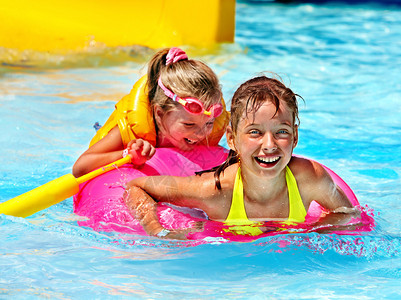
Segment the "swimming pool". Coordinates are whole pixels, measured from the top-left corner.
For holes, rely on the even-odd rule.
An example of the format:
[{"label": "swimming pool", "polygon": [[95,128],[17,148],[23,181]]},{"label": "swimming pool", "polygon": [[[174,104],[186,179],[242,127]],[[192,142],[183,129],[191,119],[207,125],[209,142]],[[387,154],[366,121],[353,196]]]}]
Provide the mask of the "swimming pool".
[{"label": "swimming pool", "polygon": [[[31,298],[76,299],[88,298],[185,299],[227,298],[252,299],[325,299],[376,298],[399,299],[401,274],[401,179],[401,120],[401,57],[401,8],[396,6],[329,4],[297,4],[255,3],[237,2],[236,44],[209,49],[188,49],[188,53],[207,62],[219,75],[227,102],[238,84],[262,71],[273,71],[282,75],[285,82],[306,100],[300,107],[300,141],[295,153],[316,159],[333,169],[352,187],[360,202],[373,209],[377,225],[374,232],[361,236],[345,236],[310,234],[297,234],[264,238],[251,243],[221,243],[218,239],[192,248],[183,242],[168,241],[110,233],[99,233],[77,225],[78,217],[72,213],[72,198],[26,219],[0,216],[0,298],[26,299]],[[35,60],[26,60],[13,67],[2,66],[0,73],[0,201],[4,201],[71,171],[71,166],[94,134],[93,123],[107,118],[115,101],[128,92],[153,52],[136,48],[133,54],[123,50],[107,50],[97,55],[41,58],[50,68],[35,67]]]}]

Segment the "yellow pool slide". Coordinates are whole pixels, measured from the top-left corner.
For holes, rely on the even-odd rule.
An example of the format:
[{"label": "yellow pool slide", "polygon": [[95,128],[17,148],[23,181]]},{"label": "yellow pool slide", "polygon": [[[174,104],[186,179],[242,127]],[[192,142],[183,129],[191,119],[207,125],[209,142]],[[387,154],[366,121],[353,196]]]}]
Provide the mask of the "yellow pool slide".
[{"label": "yellow pool slide", "polygon": [[21,50],[29,49],[34,50],[52,52],[78,51],[94,45],[100,45],[109,47],[139,45],[154,48],[185,45],[206,46],[217,43],[230,42],[234,41],[235,15],[235,0],[97,0],[34,0],[0,0],[0,47]]}]

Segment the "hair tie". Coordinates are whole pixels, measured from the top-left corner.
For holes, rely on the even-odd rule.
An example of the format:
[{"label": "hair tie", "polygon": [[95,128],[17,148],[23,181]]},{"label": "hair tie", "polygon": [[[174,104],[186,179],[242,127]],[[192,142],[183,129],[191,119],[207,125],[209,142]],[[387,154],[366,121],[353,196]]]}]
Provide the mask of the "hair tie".
[{"label": "hair tie", "polygon": [[166,57],[166,65],[174,64],[175,63],[181,60],[189,59],[186,53],[181,49],[176,47],[171,47]]}]

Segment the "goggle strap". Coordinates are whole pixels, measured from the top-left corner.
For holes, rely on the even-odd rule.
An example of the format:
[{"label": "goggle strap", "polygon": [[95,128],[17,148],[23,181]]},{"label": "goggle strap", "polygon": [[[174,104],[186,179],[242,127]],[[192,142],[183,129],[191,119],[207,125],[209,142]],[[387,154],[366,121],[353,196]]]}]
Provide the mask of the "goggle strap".
[{"label": "goggle strap", "polygon": [[[159,86],[163,91],[166,96],[179,103],[185,107],[187,109],[186,107],[187,101],[179,97],[175,94],[173,94],[170,90],[165,87],[161,80],[161,77],[159,77],[158,80],[158,84]],[[204,109],[203,105],[201,105],[201,107],[203,111],[203,115],[204,114],[208,116],[212,116],[212,110],[213,112],[213,117],[219,117],[217,116],[215,116],[214,110],[214,106],[208,111]],[[220,111],[219,115],[222,113]],[[202,113],[202,112],[198,112],[201,113]]]},{"label": "goggle strap", "polygon": [[[175,97],[173,100],[178,102],[179,103],[184,106],[187,104],[187,101],[186,101],[179,97],[176,96],[178,95],[175,95]],[[177,101],[175,98],[178,98],[178,99]]]},{"label": "goggle strap", "polygon": [[177,97],[177,95],[173,94],[170,90],[165,87],[161,80],[161,77],[159,77],[158,82],[159,87],[161,88],[166,96],[174,100],[174,97]]}]

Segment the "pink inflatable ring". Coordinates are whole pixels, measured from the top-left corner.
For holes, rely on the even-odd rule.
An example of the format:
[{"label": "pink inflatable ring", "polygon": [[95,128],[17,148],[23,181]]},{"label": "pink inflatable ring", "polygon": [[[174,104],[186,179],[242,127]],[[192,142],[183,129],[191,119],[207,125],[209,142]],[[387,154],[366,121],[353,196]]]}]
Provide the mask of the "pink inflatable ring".
[{"label": "pink inflatable ring", "polygon": [[[86,226],[98,231],[114,231],[131,234],[146,235],[142,227],[138,222],[129,212],[123,200],[123,195],[126,183],[135,178],[143,176],[162,175],[187,176],[199,171],[212,168],[224,162],[229,151],[221,147],[213,147],[199,146],[194,151],[186,152],[171,148],[158,148],[155,155],[140,169],[135,169],[130,165],[125,165],[95,178],[82,184],[79,191],[74,197],[74,212],[78,215],[87,217],[85,221],[79,221],[79,226]],[[296,229],[290,228],[269,232],[256,237],[240,236],[225,230],[223,223],[206,220],[203,212],[197,210],[185,208],[178,208],[168,204],[160,203],[158,210],[160,221],[165,228],[175,229],[192,227],[195,222],[200,221],[205,222],[202,232],[190,233],[187,237],[191,239],[202,239],[206,237],[221,237],[233,241],[247,241],[269,235],[288,233],[313,231],[313,228],[307,228],[306,224],[311,224],[320,218],[326,211],[315,202],[309,208],[305,224]],[[323,166],[328,172],[336,183],[345,193],[354,206],[360,207],[358,200],[352,190],[340,177],[327,167]],[[362,222],[366,225],[353,232],[346,231],[341,233],[353,234],[363,231],[370,231],[373,226],[373,218],[365,213]]]}]

